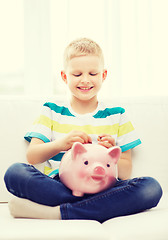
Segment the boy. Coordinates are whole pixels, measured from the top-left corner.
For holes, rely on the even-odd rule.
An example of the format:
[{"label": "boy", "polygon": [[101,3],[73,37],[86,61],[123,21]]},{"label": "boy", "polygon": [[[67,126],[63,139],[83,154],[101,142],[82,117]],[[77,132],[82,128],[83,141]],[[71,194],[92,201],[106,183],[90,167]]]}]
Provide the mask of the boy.
[{"label": "boy", "polygon": [[74,41],[65,49],[64,60],[64,70],[61,74],[63,80],[69,88],[71,97],[69,102],[62,103],[45,103],[40,117],[35,123],[31,132],[28,132],[24,138],[30,142],[27,152],[27,160],[32,165],[45,162],[49,164],[46,169],[52,168],[54,161],[61,160],[62,155],[71,148],[74,142],[89,143],[97,143],[107,148],[117,145],[121,147],[122,153],[118,163],[118,175],[119,179],[115,186],[97,194],[80,197],[73,196],[70,190],[65,187],[59,180],[58,171],[51,173],[52,178],[41,173],[32,166],[24,164],[15,164],[8,169],[5,175],[5,182],[9,191],[18,197],[13,199],[9,204],[11,214],[15,217],[42,218],[55,219],[93,219],[102,222],[113,217],[126,215],[136,213],[148,209],[157,205],[162,195],[162,191],[158,182],[154,179],[149,177],[139,178],[129,180],[132,168],[131,149],[135,147],[141,143],[140,139],[136,137],[135,131],[131,123],[127,118],[123,108],[108,107],[98,101],[97,95],[107,75],[107,71],[104,67],[103,53],[99,45],[90,39],[83,38]]}]

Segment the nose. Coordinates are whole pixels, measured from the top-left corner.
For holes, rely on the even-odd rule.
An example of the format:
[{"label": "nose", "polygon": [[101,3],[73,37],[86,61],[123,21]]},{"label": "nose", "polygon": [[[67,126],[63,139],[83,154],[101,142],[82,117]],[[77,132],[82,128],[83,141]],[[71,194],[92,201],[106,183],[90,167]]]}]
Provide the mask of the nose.
[{"label": "nose", "polygon": [[98,166],[94,169],[94,173],[100,175],[104,175],[105,173],[105,169],[103,167],[99,166]]},{"label": "nose", "polygon": [[81,78],[81,82],[86,84],[87,83],[88,85],[89,81],[88,76],[87,75],[83,75],[82,80]]}]

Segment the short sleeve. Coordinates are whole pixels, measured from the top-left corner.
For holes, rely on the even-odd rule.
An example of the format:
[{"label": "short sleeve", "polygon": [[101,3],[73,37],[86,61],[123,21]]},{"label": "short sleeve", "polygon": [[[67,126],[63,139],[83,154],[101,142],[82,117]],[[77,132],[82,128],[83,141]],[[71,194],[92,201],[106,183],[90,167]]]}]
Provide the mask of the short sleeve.
[{"label": "short sleeve", "polygon": [[30,130],[30,131],[27,132],[24,137],[28,142],[30,142],[32,138],[36,138],[40,139],[44,142],[50,142],[51,140],[52,122],[52,117],[51,110],[46,103],[42,107],[40,116],[34,121],[33,125]]},{"label": "short sleeve", "polygon": [[131,122],[126,115],[125,110],[121,113],[120,117],[120,121],[118,131],[116,145],[120,146],[120,147],[123,153],[124,152],[137,146],[142,143],[141,142],[141,141],[139,137],[138,137],[136,132]]}]

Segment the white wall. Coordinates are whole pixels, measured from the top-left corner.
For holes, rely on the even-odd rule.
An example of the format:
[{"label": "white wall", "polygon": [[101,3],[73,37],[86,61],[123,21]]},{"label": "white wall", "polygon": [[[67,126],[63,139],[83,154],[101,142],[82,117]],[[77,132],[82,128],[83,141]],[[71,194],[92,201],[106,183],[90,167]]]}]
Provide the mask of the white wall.
[{"label": "white wall", "polygon": [[65,86],[61,83],[60,72],[62,68],[62,55],[65,47],[69,42],[75,38],[84,36],[92,38],[100,44],[104,52],[106,66],[108,70],[108,77],[104,85],[103,89],[107,96],[128,95],[168,95],[167,87],[168,73],[167,69],[168,57],[168,38],[167,29],[168,17],[167,13],[168,5],[168,0],[27,0],[0,0],[0,32],[1,36],[0,45],[0,94],[6,93],[14,93],[16,90],[15,85],[23,83],[23,88],[20,88],[20,93],[30,95],[48,96],[57,93],[63,94]]}]

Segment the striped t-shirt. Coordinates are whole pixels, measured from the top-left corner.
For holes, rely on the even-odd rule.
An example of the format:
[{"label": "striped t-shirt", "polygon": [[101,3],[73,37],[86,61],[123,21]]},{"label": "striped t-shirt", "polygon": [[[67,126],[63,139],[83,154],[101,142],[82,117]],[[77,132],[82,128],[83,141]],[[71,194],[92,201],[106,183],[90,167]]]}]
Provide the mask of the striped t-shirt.
[{"label": "striped t-shirt", "polygon": [[[102,102],[99,102],[97,109],[92,113],[84,114],[80,115],[75,113],[71,108],[70,104],[67,102],[59,102],[55,103],[51,102],[47,102],[43,105],[41,113],[39,117],[35,121],[30,131],[25,135],[25,139],[30,142],[32,138],[36,138],[40,139],[46,143],[52,141],[57,140],[63,137],[68,133],[73,130],[83,131],[92,137],[92,143],[97,143],[97,139],[98,135],[103,134],[109,134],[115,139],[116,145],[120,147],[122,152],[126,151],[135,147],[141,143],[140,139],[136,135],[134,128],[132,124],[128,119],[125,112],[125,109],[120,107],[109,107],[105,106]],[[58,168],[58,164],[54,164],[58,161],[60,162],[62,157],[65,152],[61,152],[49,160],[48,159],[45,169],[46,174],[52,171],[53,168]]]}]

